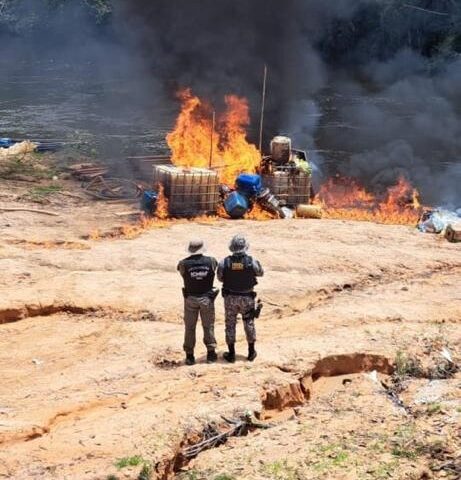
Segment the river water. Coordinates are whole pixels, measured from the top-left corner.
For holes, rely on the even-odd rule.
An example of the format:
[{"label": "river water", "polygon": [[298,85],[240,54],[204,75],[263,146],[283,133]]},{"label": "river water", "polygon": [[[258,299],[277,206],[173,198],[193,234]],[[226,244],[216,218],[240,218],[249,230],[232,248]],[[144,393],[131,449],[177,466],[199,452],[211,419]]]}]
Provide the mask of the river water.
[{"label": "river water", "polygon": [[149,87],[135,76],[131,76],[125,72],[114,77],[94,75],[93,65],[56,64],[51,61],[25,62],[0,66],[0,137],[61,140],[69,143],[85,152],[105,158],[137,153],[163,153],[166,149],[165,136],[173,124],[177,106],[173,101],[168,106],[159,96],[146,94]]}]

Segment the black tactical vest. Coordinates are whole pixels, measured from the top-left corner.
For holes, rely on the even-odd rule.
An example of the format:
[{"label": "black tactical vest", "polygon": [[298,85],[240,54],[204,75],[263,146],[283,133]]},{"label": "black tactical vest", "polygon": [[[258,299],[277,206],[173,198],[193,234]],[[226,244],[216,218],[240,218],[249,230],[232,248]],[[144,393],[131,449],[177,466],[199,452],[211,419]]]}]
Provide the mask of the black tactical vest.
[{"label": "black tactical vest", "polygon": [[257,281],[253,266],[253,258],[245,254],[238,254],[227,257],[224,262],[223,277],[223,289],[229,291],[239,293],[252,291],[255,285],[257,285]]},{"label": "black tactical vest", "polygon": [[208,257],[200,255],[201,256],[192,256],[183,260],[184,270],[184,279],[185,291],[187,295],[204,295],[212,290],[215,276],[212,259]]}]

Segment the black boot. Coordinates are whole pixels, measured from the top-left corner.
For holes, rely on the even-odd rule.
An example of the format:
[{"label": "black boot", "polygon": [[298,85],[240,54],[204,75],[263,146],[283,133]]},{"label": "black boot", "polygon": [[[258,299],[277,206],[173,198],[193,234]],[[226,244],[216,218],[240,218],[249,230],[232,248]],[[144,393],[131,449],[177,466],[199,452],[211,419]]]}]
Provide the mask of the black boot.
[{"label": "black boot", "polygon": [[223,353],[223,357],[227,362],[231,363],[235,363],[235,344],[228,344],[228,352]]},{"label": "black boot", "polygon": [[185,360],[186,365],[187,365],[191,366],[195,364],[195,359],[194,354],[186,354],[186,362]]},{"label": "black boot", "polygon": [[248,346],[248,358],[247,356],[248,361],[254,361],[257,356],[257,353],[255,349],[255,344],[253,343],[249,343]]},{"label": "black boot", "polygon": [[209,349],[207,353],[207,363],[211,364],[216,362],[218,358],[216,353],[214,349]]}]

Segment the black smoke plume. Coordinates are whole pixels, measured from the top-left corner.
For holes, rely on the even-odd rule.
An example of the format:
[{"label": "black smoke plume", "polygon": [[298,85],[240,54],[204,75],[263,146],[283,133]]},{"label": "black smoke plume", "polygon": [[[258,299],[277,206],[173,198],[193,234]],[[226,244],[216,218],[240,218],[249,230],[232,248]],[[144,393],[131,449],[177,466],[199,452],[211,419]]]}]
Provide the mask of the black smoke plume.
[{"label": "black smoke plume", "polygon": [[[83,1],[62,7],[56,20],[50,19],[45,33],[40,33],[51,42],[58,35],[75,45],[84,43],[84,53],[99,51],[97,75],[104,76],[106,71],[130,71],[137,80],[136,95],[140,108],[155,98],[163,104],[172,104],[176,89],[186,86],[218,105],[225,93],[235,93],[248,97],[253,114],[251,137],[256,138],[263,66],[267,64],[269,72],[267,119],[264,137],[266,146],[272,135],[285,132],[295,139],[297,146],[308,148],[319,168],[319,175],[327,176],[337,172],[357,177],[371,189],[380,190],[393,183],[399,175],[404,175],[421,189],[425,202],[457,207],[461,205],[461,3],[448,0],[272,0],[113,0],[110,11],[99,17],[88,7],[102,2]],[[73,50],[64,48],[65,52],[72,58]]]}]

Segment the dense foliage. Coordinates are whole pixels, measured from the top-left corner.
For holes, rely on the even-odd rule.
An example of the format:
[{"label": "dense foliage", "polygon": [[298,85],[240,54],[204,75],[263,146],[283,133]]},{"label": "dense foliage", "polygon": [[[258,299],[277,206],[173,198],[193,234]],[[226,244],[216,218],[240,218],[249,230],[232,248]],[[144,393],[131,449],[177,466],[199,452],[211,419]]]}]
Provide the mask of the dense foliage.
[{"label": "dense foliage", "polygon": [[0,33],[7,34],[15,34],[24,35],[43,28],[49,28],[59,24],[76,15],[83,15],[87,17],[96,24],[100,24],[108,20],[112,11],[112,7],[111,0],[0,0]]},{"label": "dense foliage", "polygon": [[352,17],[336,19],[322,38],[322,49],[330,54],[333,61],[350,60],[352,55],[354,60],[374,58],[378,60],[392,55],[403,48],[408,48],[418,52],[427,57],[454,55],[461,53],[461,2],[457,0],[377,0],[358,2],[360,6],[354,13]]},{"label": "dense foliage", "polygon": [[[440,54],[444,56],[461,53],[461,2],[457,0],[358,0],[354,2],[344,1],[344,10],[354,13],[340,16],[331,21],[318,39],[321,50],[334,62],[360,61],[360,56],[381,58],[394,53],[405,46],[429,57]],[[24,35],[45,30],[59,29],[69,21],[84,17],[87,25],[96,26],[109,23],[115,6],[125,4],[124,0],[0,0],[0,34],[15,35]],[[143,9],[143,2],[134,2],[134,9]],[[294,6],[298,0],[291,0]]]}]

